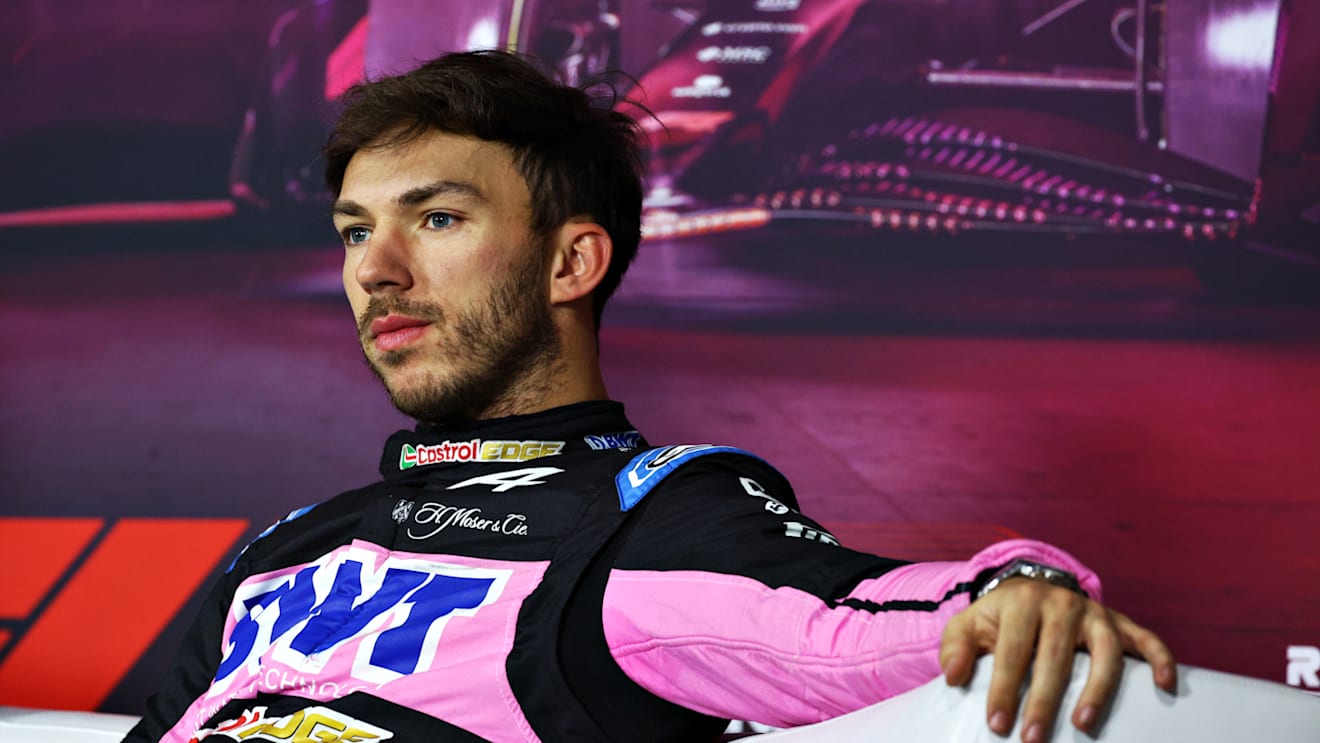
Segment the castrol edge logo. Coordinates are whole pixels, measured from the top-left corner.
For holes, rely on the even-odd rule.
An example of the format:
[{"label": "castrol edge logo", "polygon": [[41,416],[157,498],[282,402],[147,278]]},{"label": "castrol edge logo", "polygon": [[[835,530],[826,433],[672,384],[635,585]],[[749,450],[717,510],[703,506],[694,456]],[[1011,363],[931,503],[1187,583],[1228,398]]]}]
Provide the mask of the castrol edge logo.
[{"label": "castrol edge logo", "polygon": [[539,441],[489,440],[474,439],[460,442],[447,441],[432,445],[419,445],[403,444],[399,464],[400,471],[416,467],[436,464],[462,462],[519,462],[559,454],[564,445],[564,441]]}]

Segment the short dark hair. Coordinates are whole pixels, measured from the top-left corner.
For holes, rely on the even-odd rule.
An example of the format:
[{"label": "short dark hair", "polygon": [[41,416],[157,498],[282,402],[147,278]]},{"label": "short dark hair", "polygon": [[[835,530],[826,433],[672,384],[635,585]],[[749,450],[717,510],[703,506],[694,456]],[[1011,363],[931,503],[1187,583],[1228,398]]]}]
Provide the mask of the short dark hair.
[{"label": "short dark hair", "polygon": [[[586,215],[606,229],[614,245],[611,263],[593,295],[596,327],[606,304],[636,254],[640,239],[642,188],[641,138],[635,120],[613,109],[618,97],[613,87],[595,83],[580,89],[559,84],[527,58],[504,50],[447,54],[408,73],[357,84],[343,94],[339,117],[323,150],[326,161],[326,183],[338,198],[349,161],[359,149],[404,144],[431,130],[470,136],[506,145],[531,194],[531,228],[535,236],[545,236],[574,216]],[[608,96],[592,93],[608,89]]]}]

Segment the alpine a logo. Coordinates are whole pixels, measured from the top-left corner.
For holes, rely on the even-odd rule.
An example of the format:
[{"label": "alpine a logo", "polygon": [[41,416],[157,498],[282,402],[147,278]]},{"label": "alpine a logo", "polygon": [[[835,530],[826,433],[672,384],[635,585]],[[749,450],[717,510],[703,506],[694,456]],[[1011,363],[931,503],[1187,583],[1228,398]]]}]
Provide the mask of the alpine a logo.
[{"label": "alpine a logo", "polygon": [[489,440],[473,439],[459,442],[446,441],[432,445],[423,444],[415,445],[405,443],[401,448],[399,470],[404,471],[420,466],[460,462],[518,462],[560,454],[566,442],[560,441],[537,441]]},{"label": "alpine a logo", "polygon": [[489,486],[492,492],[500,493],[509,491],[514,488],[544,485],[546,478],[565,471],[563,469],[552,467],[535,467],[523,469],[490,473],[471,478],[448,486],[446,490],[454,490],[474,486]]}]

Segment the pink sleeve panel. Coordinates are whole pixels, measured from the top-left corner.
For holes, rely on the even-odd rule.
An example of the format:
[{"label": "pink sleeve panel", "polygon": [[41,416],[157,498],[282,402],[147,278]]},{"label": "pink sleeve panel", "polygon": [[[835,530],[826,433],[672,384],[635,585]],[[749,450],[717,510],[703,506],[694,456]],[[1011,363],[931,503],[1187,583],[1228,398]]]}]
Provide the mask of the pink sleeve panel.
[{"label": "pink sleeve panel", "polygon": [[937,651],[947,619],[970,604],[969,584],[982,572],[1022,557],[1072,571],[1092,598],[1100,599],[1100,582],[1095,574],[1066,552],[1037,541],[1013,540],[992,545],[965,562],[912,563],[858,584],[847,595],[828,602],[800,588],[772,588],[749,577],[701,571],[614,570],[609,579],[603,605],[604,630],[612,655],[626,675],[647,690],[674,703],[717,717],[748,720],[784,727],[808,724],[841,715],[919,686],[940,674]]}]

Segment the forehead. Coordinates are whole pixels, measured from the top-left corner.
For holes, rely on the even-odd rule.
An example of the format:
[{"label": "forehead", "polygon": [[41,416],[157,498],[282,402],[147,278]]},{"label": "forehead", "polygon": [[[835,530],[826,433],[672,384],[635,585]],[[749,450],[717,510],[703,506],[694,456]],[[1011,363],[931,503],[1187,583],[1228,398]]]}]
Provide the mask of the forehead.
[{"label": "forehead", "polygon": [[385,209],[407,191],[444,181],[470,185],[480,193],[487,206],[498,210],[529,209],[530,196],[523,177],[515,169],[511,152],[502,144],[467,136],[431,130],[407,142],[393,145],[365,147],[354,154],[345,171],[339,199],[355,202],[373,210]]}]

